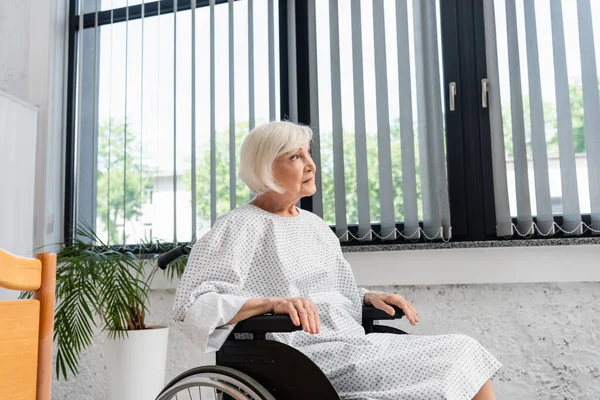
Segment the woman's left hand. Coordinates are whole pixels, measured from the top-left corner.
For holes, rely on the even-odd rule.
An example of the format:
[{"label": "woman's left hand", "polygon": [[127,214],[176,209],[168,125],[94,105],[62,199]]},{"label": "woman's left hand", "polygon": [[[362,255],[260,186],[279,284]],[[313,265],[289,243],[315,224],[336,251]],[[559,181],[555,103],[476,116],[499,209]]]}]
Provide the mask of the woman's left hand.
[{"label": "woman's left hand", "polygon": [[378,309],[382,310],[393,316],[396,313],[391,305],[395,305],[401,309],[402,309],[406,317],[413,326],[419,322],[418,313],[415,309],[412,303],[408,301],[401,296],[397,294],[382,292],[366,292],[364,299],[364,303],[367,305],[371,305]]}]

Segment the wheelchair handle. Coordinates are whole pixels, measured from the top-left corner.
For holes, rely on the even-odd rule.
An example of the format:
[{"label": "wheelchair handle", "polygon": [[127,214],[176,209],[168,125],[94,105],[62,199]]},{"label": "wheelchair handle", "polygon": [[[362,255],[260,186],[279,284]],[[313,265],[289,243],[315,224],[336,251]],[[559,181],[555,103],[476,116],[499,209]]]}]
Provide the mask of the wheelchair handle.
[{"label": "wheelchair handle", "polygon": [[191,246],[187,245],[181,245],[163,254],[158,258],[157,262],[159,267],[164,271],[170,263],[181,257],[189,254],[191,250]]}]

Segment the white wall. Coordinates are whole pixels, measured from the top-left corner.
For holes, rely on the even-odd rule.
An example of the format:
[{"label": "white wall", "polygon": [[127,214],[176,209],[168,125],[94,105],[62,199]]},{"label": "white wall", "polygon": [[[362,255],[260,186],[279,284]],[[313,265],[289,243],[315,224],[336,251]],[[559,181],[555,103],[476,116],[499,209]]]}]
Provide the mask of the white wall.
[{"label": "white wall", "polygon": [[0,42],[2,45],[2,51],[0,51],[0,89],[16,97],[26,101],[29,94],[29,66],[30,9],[30,1],[9,0],[11,1],[0,1]]},{"label": "white wall", "polygon": [[31,232],[34,237],[34,248],[59,241],[62,234],[62,188],[63,166],[64,98],[66,34],[66,0],[1,0],[0,8],[0,89],[13,96],[38,107],[38,130],[36,156],[31,161],[36,163],[35,202],[35,231]]},{"label": "white wall", "polygon": [[[26,243],[34,243],[21,251],[19,255],[30,256],[37,251],[45,251],[53,249],[39,247],[60,241],[62,234],[62,208],[63,146],[64,78],[66,26],[66,0],[1,0],[0,5],[0,90],[14,97],[38,107],[37,136],[35,154],[23,153],[16,156],[35,164],[36,174],[34,196],[33,227],[19,233],[24,237],[12,239]],[[0,229],[13,234],[17,231],[14,226],[10,226],[4,221],[0,221]],[[17,294],[0,289],[0,299],[14,298]]]},{"label": "white wall", "polygon": [[0,196],[0,248],[12,253],[22,255],[32,255],[33,243],[35,172],[36,145],[38,109],[0,90],[0,131],[2,144],[0,148],[0,186],[7,195]]},{"label": "white wall", "polygon": [[[417,280],[434,282],[440,277],[449,278],[455,270],[461,275],[461,266],[458,257],[462,254],[471,266],[479,265],[479,271],[500,268],[514,269],[517,259],[507,260],[513,254],[519,254],[525,259],[533,257],[525,249],[503,248],[504,249],[453,250],[458,258],[448,264],[448,252],[438,250],[359,254],[348,257],[360,284],[372,289],[399,293],[412,301],[419,312],[421,321],[415,329],[403,321],[393,323],[411,334],[425,335],[455,333],[466,334],[476,339],[503,363],[503,367],[492,380],[498,399],[576,399],[597,400],[600,396],[600,355],[597,344],[600,337],[600,282],[457,284],[418,284],[404,285],[400,276],[410,270],[417,271],[421,267],[411,266],[404,261],[419,259],[429,275],[421,274]],[[53,399],[106,399],[107,377],[102,345],[103,339],[99,336],[82,358],[82,372],[74,381],[54,381]],[[167,381],[190,367],[214,362],[213,355],[200,354],[181,333],[171,327],[167,368]],[[174,296],[173,289],[158,289],[151,292],[151,313],[148,324],[168,325]],[[568,271],[579,259],[557,257],[552,261],[544,263],[550,270],[564,269]],[[578,246],[582,251],[588,248],[598,250],[598,246]],[[394,267],[383,259],[392,256]],[[369,276],[367,271],[378,270],[377,276]],[[544,281],[545,277],[541,274],[537,279]],[[504,256],[496,262],[499,254]]]},{"label": "white wall", "polygon": [[577,245],[513,247],[465,248],[424,250],[364,252],[345,253],[345,257],[353,266],[357,281],[364,285],[412,285],[455,284],[579,282],[600,282],[600,244],[589,245]]},{"label": "white wall", "polygon": [[[29,29],[30,7],[29,1],[15,1],[0,1],[0,90],[22,100],[27,100],[29,86],[28,83]],[[16,298],[17,294],[0,288],[0,300],[11,299]],[[11,228],[0,221],[2,231],[9,231]]]}]

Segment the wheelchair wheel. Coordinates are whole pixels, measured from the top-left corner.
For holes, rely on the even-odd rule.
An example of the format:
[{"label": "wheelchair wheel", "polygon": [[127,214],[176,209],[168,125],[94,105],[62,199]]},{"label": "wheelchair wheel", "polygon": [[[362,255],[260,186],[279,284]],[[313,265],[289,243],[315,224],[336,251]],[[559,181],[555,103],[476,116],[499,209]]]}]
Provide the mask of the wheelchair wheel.
[{"label": "wheelchair wheel", "polygon": [[163,390],[158,396],[156,400],[202,400],[206,399],[225,400],[233,399],[238,400],[275,400],[275,398],[258,382],[249,376],[232,368],[220,366],[200,366],[184,372],[172,380]]}]

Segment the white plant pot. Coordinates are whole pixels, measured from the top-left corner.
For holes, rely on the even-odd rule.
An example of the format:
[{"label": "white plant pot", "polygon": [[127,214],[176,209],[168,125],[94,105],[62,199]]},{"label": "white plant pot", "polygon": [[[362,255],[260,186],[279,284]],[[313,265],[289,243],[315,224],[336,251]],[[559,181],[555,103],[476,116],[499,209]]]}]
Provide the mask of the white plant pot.
[{"label": "white plant pot", "polygon": [[107,361],[107,367],[109,378],[109,400],[154,400],[164,386],[168,341],[168,327],[157,327],[143,330],[128,331],[128,337],[114,340],[105,338],[105,353]]}]

